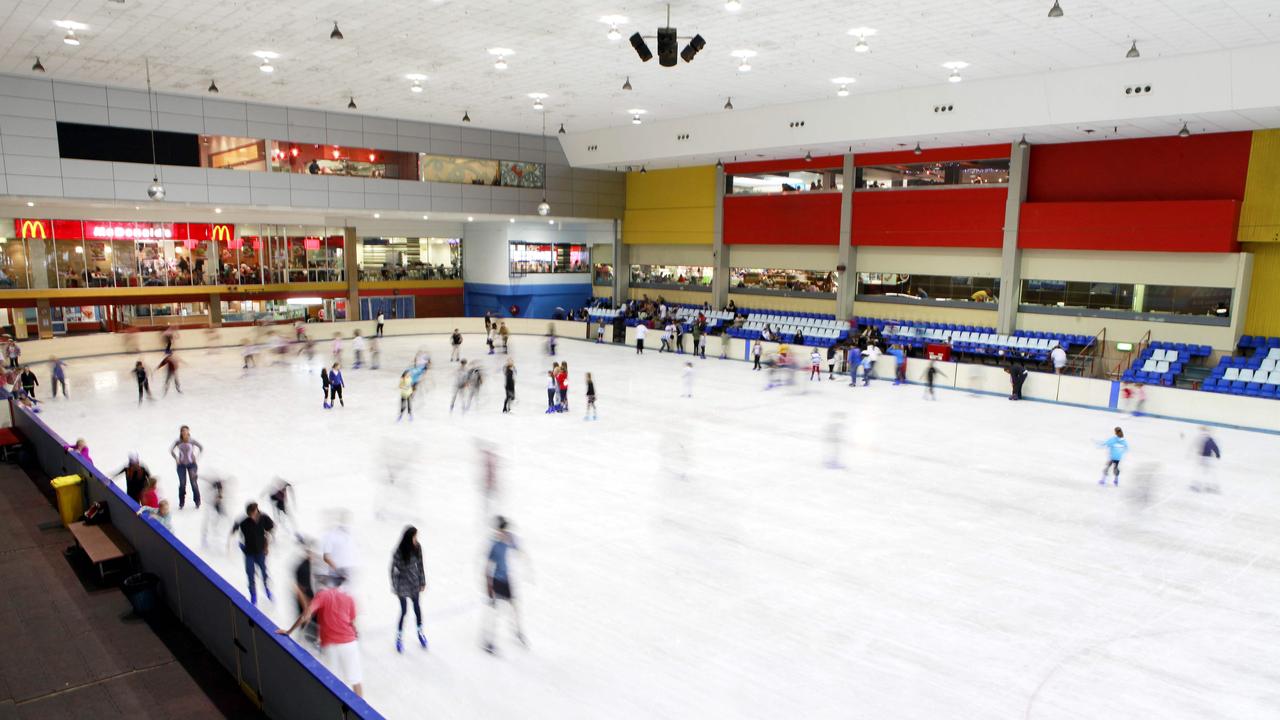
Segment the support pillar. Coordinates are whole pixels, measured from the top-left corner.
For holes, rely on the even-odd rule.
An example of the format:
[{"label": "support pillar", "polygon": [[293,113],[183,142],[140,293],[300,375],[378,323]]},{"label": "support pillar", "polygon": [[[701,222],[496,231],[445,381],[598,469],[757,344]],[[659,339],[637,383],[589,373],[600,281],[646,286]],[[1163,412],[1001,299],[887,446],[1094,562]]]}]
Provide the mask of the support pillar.
[{"label": "support pillar", "polygon": [[360,317],[360,308],[358,288],[359,275],[358,254],[356,250],[359,240],[356,228],[348,226],[344,228],[344,238],[343,255],[348,307],[347,312],[347,319],[353,321],[365,319]]},{"label": "support pillar", "polygon": [[1012,334],[1015,330],[1021,290],[1021,253],[1018,242],[1018,234],[1021,206],[1026,200],[1030,151],[1030,146],[1023,147],[1017,141],[1011,145],[1008,191],[1005,211],[1001,261],[1000,287],[998,292],[997,319],[997,333],[1002,334]]},{"label": "support pillar", "polygon": [[856,253],[852,243],[853,192],[855,183],[855,171],[854,156],[846,153],[843,158],[842,170],[843,184],[841,195],[839,241],[837,259],[837,267],[839,271],[835,317],[842,320],[849,318],[853,315],[854,296],[857,288]]},{"label": "support pillar", "polygon": [[713,216],[713,246],[712,250],[713,270],[712,295],[711,305],[715,309],[722,309],[727,306],[730,280],[729,273],[729,252],[724,243],[723,225],[725,192],[725,169],[720,163],[715,170],[715,180],[716,186]]},{"label": "support pillar", "polygon": [[613,222],[613,235],[614,239],[613,248],[613,304],[615,308],[619,307],[628,300],[629,288],[629,249],[623,242],[621,221],[616,219]]},{"label": "support pillar", "polygon": [[221,298],[220,294],[214,293],[209,296],[209,323],[211,328],[218,328],[222,326],[221,302]]},{"label": "support pillar", "polygon": [[53,336],[50,300],[45,299],[41,299],[37,301],[37,315],[38,335],[39,339],[51,339]]}]

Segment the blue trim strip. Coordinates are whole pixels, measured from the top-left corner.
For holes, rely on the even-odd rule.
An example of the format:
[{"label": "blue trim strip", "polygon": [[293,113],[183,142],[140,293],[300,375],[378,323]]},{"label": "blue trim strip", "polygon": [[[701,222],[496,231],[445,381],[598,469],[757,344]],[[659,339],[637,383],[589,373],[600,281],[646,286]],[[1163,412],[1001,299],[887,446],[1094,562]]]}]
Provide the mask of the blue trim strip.
[{"label": "blue trim strip", "polygon": [[1112,381],[1111,383],[1108,404],[1108,408],[1112,410],[1118,409],[1121,384],[1119,381]]}]

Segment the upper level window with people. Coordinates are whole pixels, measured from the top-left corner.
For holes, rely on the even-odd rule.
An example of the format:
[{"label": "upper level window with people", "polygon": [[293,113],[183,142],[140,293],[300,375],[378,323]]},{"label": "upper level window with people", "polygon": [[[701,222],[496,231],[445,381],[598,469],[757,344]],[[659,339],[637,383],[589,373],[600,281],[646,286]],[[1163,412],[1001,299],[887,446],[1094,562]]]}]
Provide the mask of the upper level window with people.
[{"label": "upper level window with people", "polygon": [[1009,159],[988,159],[978,160],[893,164],[857,167],[855,190],[881,190],[954,186],[999,185],[1007,184],[1009,175]]},{"label": "upper level window with people", "polygon": [[843,175],[840,170],[828,169],[826,170],[801,170],[758,173],[735,174],[726,176],[726,193],[732,195],[766,195],[797,192],[815,192],[824,191],[837,192],[843,189]]}]

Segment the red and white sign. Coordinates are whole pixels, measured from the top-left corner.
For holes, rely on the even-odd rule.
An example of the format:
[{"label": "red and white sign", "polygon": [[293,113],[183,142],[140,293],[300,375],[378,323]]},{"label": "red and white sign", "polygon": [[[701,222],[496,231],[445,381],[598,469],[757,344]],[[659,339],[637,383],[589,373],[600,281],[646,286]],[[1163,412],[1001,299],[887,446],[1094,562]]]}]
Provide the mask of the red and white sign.
[{"label": "red and white sign", "polygon": [[199,242],[212,240],[228,242],[236,237],[234,225],[223,223],[163,223],[116,221],[41,219],[20,218],[15,220],[15,233],[21,238],[69,240],[132,240],[138,242],[154,242],[162,240],[178,240]]}]

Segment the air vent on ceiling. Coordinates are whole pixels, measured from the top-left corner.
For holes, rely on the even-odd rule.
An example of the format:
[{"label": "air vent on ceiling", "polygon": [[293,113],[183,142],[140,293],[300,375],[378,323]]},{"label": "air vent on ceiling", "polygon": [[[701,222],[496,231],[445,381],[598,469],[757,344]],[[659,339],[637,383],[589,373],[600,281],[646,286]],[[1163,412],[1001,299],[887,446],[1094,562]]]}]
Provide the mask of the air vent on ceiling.
[{"label": "air vent on ceiling", "polygon": [[795,128],[800,128],[805,126],[805,121],[794,121],[789,123],[789,127],[794,129]]},{"label": "air vent on ceiling", "polygon": [[1153,88],[1150,84],[1127,86],[1124,93],[1128,96],[1145,95],[1151,93]]},{"label": "air vent on ceiling", "polygon": [[594,152],[598,150],[598,145],[590,145],[588,146],[587,147],[587,151],[590,152]]},{"label": "air vent on ceiling", "polygon": [[952,112],[954,109],[954,105],[946,104],[948,105],[936,105],[932,108],[934,113],[943,113]]},{"label": "air vent on ceiling", "polygon": [[676,136],[676,141],[685,141],[690,139],[690,134],[686,133],[684,134],[680,134]]}]

